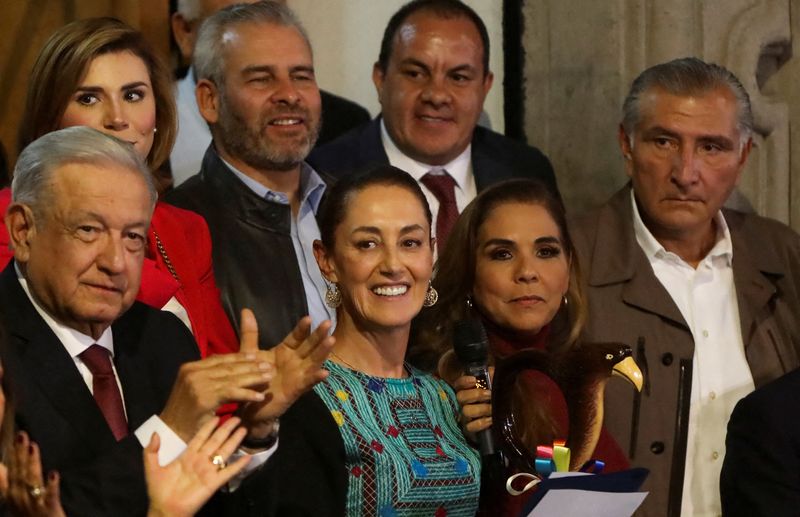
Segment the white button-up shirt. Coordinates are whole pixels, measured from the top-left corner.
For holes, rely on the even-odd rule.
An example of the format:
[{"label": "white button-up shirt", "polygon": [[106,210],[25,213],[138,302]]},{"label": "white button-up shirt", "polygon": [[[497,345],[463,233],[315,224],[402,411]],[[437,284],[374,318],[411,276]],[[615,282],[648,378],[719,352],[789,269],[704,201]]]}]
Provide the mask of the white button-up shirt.
[{"label": "white button-up shirt", "polygon": [[208,125],[201,115],[196,102],[195,90],[196,86],[193,69],[189,68],[185,77],[177,82],[175,91],[178,122],[178,129],[170,157],[170,163],[174,186],[179,185],[200,171],[204,155],[212,139]]},{"label": "white button-up shirt", "polygon": [[666,250],[653,236],[643,223],[632,190],[631,195],[634,218],[634,229],[637,241],[647,257],[656,276],[678,307],[694,338],[691,399],[681,515],[703,516],[720,515],[719,477],[724,455],[727,422],[737,401],[755,388],[745,354],[732,267],[733,255],[730,233],[722,213],[718,213],[714,219],[717,230],[717,242],[695,269],[677,255]]}]

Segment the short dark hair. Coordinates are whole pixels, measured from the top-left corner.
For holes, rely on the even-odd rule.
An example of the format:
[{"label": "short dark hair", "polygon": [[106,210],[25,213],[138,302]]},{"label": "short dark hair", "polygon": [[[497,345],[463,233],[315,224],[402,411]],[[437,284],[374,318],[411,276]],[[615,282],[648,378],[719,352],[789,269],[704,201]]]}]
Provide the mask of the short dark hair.
[{"label": "short dark hair", "polygon": [[397,186],[405,189],[414,195],[420,203],[424,211],[429,227],[432,226],[432,215],[425,196],[416,180],[409,174],[402,170],[390,165],[377,165],[346,176],[336,182],[328,191],[319,212],[320,237],[323,244],[329,250],[333,249],[335,231],[345,218],[348,206],[352,199],[353,195],[369,187],[377,185],[386,186]]},{"label": "short dark hair", "polygon": [[483,59],[484,75],[489,74],[489,65],[490,43],[487,29],[482,19],[473,9],[459,0],[413,0],[400,8],[390,19],[386,27],[381,44],[378,65],[383,72],[387,71],[389,60],[393,51],[395,35],[404,22],[416,12],[430,12],[442,19],[465,18],[474,24],[480,35],[483,47]]}]

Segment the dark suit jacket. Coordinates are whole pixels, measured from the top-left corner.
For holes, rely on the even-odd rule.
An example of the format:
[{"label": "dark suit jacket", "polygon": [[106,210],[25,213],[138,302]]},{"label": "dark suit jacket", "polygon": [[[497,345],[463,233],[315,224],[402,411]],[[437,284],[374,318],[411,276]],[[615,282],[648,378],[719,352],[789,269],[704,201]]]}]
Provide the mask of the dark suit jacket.
[{"label": "dark suit jacket", "polygon": [[112,325],[115,351],[114,360],[121,384],[131,435],[117,442],[69,354],[35,309],[19,284],[12,262],[0,275],[0,315],[8,332],[8,342],[0,354],[14,400],[16,425],[26,431],[40,446],[44,471],[56,469],[60,472],[62,502],[68,514],[78,516],[145,515],[147,507],[141,447],[132,432],[151,416],[161,411],[169,395],[179,367],[184,362],[199,359],[198,350],[187,328],[169,313],[159,311],[137,302]]},{"label": "dark suit jacket", "polygon": [[370,120],[370,116],[368,111],[357,103],[323,90],[320,90],[321,103],[322,109],[322,124],[317,143],[319,145],[326,143],[335,139],[350,130]]},{"label": "dark suit jacket", "polygon": [[723,464],[720,483],[723,515],[730,516],[754,517],[765,516],[772,517],[795,516],[800,512],[800,396],[800,370],[796,370],[748,395],[738,403],[730,418],[726,443],[726,456]]},{"label": "dark suit jacket", "polygon": [[[514,140],[477,125],[473,134],[472,143],[472,166],[478,192],[495,183],[512,178],[529,178],[541,180],[548,185],[557,193],[556,179],[551,165],[547,157],[536,148]],[[354,129],[330,143],[314,149],[307,160],[317,171],[338,178],[373,165],[389,163],[380,135],[380,116],[368,123]]]}]

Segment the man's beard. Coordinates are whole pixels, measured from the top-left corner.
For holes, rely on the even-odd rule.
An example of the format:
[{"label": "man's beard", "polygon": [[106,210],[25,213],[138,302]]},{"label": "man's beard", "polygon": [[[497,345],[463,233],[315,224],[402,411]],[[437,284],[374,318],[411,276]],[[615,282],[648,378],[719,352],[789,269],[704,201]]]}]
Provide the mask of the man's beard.
[{"label": "man's beard", "polygon": [[283,142],[274,141],[267,136],[268,120],[280,115],[300,115],[306,123],[312,122],[308,108],[302,107],[279,107],[259,115],[257,128],[250,127],[245,119],[234,109],[230,109],[230,105],[224,98],[220,98],[220,110],[217,124],[219,131],[215,133],[222,146],[229,154],[241,160],[250,166],[258,170],[288,171],[302,163],[310,152],[317,140],[321,125],[321,118],[310,128],[304,140],[300,141],[296,139]]}]

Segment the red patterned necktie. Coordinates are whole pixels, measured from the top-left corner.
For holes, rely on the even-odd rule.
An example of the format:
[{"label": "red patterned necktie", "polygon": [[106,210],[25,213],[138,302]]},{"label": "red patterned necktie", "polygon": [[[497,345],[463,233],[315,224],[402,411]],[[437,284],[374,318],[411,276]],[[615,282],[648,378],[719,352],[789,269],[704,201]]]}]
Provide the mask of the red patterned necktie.
[{"label": "red patterned necktie", "polygon": [[109,351],[100,345],[94,344],[78,355],[93,375],[93,396],[118,442],[128,434],[128,428],[121,396],[110,358]]},{"label": "red patterned necktie", "polygon": [[436,228],[437,250],[441,254],[447,239],[459,215],[455,197],[455,182],[451,176],[443,169],[435,169],[427,173],[419,180],[434,194],[439,203],[439,207],[436,219]]}]

